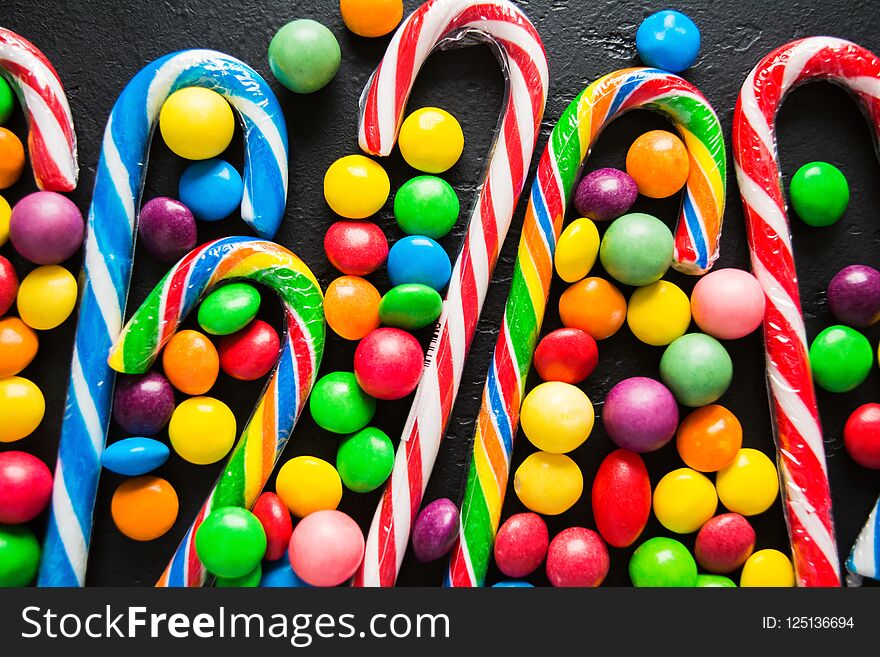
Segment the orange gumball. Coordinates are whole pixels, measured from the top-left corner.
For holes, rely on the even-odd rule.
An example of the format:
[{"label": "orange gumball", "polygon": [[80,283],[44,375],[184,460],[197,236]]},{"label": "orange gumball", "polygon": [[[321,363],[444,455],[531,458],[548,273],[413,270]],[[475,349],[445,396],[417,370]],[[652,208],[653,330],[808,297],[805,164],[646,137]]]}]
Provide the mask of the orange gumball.
[{"label": "orange gumball", "polygon": [[37,354],[39,343],[36,332],[25,324],[17,317],[8,316],[0,319],[0,379],[14,376],[26,368],[32,361]]},{"label": "orange gumball", "polygon": [[676,443],[679,454],[684,462],[692,469],[702,472],[716,472],[730,464],[734,459],[742,446],[742,427],[737,418],[727,408],[714,404],[699,408],[688,415],[681,423],[678,429]]},{"label": "orange gumball", "polygon": [[627,312],[626,300],[618,289],[604,278],[590,277],[573,284],[562,295],[559,302],[559,315],[565,327],[582,329],[597,340],[608,338],[618,331],[625,321]]},{"label": "orange gumball", "polygon": [[21,141],[16,135],[6,128],[0,128],[0,190],[8,188],[15,184],[20,178],[24,168],[25,162],[25,154],[23,145]]},{"label": "orange gumball", "polygon": [[348,29],[359,36],[368,37],[376,37],[385,35],[392,31],[400,23],[403,13],[403,0],[340,0],[340,9],[343,20]]},{"label": "orange gumball", "polygon": [[381,297],[376,288],[367,280],[354,276],[342,276],[331,282],[326,291],[324,301],[325,318],[332,330],[347,340],[360,340],[380,325],[378,310]]},{"label": "orange gumball", "polygon": [[184,330],[174,334],[164,348],[162,362],[165,375],[175,388],[186,394],[193,395],[203,395],[213,387],[219,372],[219,356],[214,344],[203,334],[194,330]]},{"label": "orange gumball", "polygon": [[626,162],[627,173],[635,180],[640,194],[652,198],[665,198],[671,196],[681,190],[687,180],[689,172],[689,158],[685,145],[677,136],[670,132],[662,130],[654,130],[645,133],[635,140],[627,153]]},{"label": "orange gumball", "polygon": [[169,482],[159,477],[147,475],[125,480],[114,492],[111,503],[111,512],[114,522],[121,533],[135,541],[149,541],[160,537],[170,530],[177,518],[179,506],[177,493]]}]

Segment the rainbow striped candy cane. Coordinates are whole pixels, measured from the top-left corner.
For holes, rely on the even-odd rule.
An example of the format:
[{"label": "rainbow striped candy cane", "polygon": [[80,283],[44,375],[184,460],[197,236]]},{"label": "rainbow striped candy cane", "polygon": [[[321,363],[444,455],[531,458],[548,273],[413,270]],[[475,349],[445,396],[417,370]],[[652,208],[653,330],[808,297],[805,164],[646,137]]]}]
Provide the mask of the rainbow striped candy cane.
[{"label": "rainbow striped candy cane", "polygon": [[744,82],[735,110],[733,140],[735,164],[746,220],[753,272],[766,293],[767,301],[764,324],[766,366],[785,510],[798,586],[840,586],[840,567],[831,513],[831,500],[822,434],[813,385],[793,254],[774,132],[775,116],[788,91],[811,80],[826,80],[847,88],[859,101],[877,139],[880,139],[880,59],[871,52],[851,42],[831,37],[813,37],[795,41],[776,49],[759,62]]},{"label": "rainbow striped candy cane", "polygon": [[75,190],[78,179],[77,147],[72,115],[60,78],[52,65],[43,53],[33,44],[11,30],[0,28],[0,73],[11,85],[25,110],[29,127],[28,144],[32,168],[37,185],[41,190],[67,192]]},{"label": "rainbow striped candy cane", "polygon": [[435,337],[397,452],[394,468],[368,533],[364,560],[353,581],[354,586],[393,586],[409,539],[410,527],[419,509],[458,389],[466,355],[475,331],[492,272],[526,178],[544,110],[548,80],[546,56],[538,32],[521,11],[505,0],[431,0],[417,9],[400,26],[391,41],[383,59],[364,91],[359,131],[360,147],[371,154],[388,155],[394,146],[412,84],[422,64],[434,49],[450,45],[467,45],[476,39],[492,43],[509,79],[503,114],[486,176],[471,215],[462,251],[457,259]]},{"label": "rainbow striped candy cane", "polygon": [[117,372],[134,374],[147,372],[163,347],[198,301],[224,280],[245,279],[266,285],[280,296],[285,309],[287,330],[276,366],[219,479],[158,582],[158,586],[201,586],[208,577],[195,551],[195,534],[205,517],[215,508],[226,506],[252,507],[271,473],[277,459],[283,450],[312,388],[324,348],[323,298],[319,284],[305,264],[287,249],[271,242],[245,237],[231,237],[218,240],[192,251],[170,270],[133,315],[110,352],[109,364]]},{"label": "rainbow striped candy cane", "polygon": [[99,461],[108,428],[115,375],[105,360],[120,331],[131,274],[137,210],[147,169],[149,144],[162,104],[171,93],[185,87],[204,87],[222,94],[238,112],[243,126],[245,141],[244,194],[241,209],[242,218],[263,238],[273,237],[283,217],[287,193],[288,155],[286,127],[280,106],[266,82],[250,67],[229,55],[207,50],[187,50],[165,56],[143,68],[127,85],[116,102],[107,122],[88,221],[85,256],[85,277],[76,336],[49,521],[38,581],[39,586],[83,586],[100,468]]},{"label": "rainbow striped candy cane", "polygon": [[707,99],[692,85],[674,74],[652,69],[639,68],[616,71],[593,82],[565,110],[553,130],[539,164],[533,185],[502,325],[487,378],[477,423],[462,510],[459,541],[453,549],[446,577],[446,586],[483,586],[500,517],[525,384],[543,318],[553,272],[553,257],[566,212],[583,164],[601,131],[623,113],[633,109],[652,109],[671,120],[685,140],[690,160],[690,171],[676,231],[674,268],[687,273],[700,274],[708,270],[717,258],[725,199],[726,157],[721,126]]}]

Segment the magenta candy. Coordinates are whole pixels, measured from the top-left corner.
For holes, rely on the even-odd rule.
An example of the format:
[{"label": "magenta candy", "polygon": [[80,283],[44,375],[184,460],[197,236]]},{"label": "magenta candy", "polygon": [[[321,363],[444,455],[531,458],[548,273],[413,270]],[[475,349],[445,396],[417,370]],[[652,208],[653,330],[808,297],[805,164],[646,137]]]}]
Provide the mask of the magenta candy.
[{"label": "magenta candy", "polygon": [[679,415],[676,400],[672,393],[661,382],[645,377],[633,377],[620,382],[607,394],[602,415],[602,421],[607,433],[619,447],[641,453],[655,451],[669,442],[674,435],[677,428]]},{"label": "magenta candy", "polygon": [[596,587],[600,585],[608,573],[610,562],[608,551],[601,537],[594,531],[580,527],[571,527],[559,533],[549,545],[546,568],[548,578],[554,587]]},{"label": "magenta candy", "polygon": [[162,375],[157,372],[150,372],[143,375],[136,375],[118,378],[113,405],[113,417],[123,430],[130,434],[148,436],[156,434],[168,423],[175,406],[174,391],[169,381]]},{"label": "magenta candy", "polygon": [[355,276],[365,276],[375,271],[385,263],[389,250],[387,239],[381,228],[374,223],[362,221],[338,221],[330,226],[324,238],[324,248],[328,259],[334,267],[345,274]]},{"label": "magenta candy", "polygon": [[0,452],[0,525],[6,524],[13,525],[28,522],[34,519],[47,507],[52,491],[52,475],[45,463],[36,457],[21,451]]},{"label": "magenta candy", "polygon": [[292,568],[298,577],[310,585],[323,587],[336,586],[348,580],[358,568],[363,558],[365,545],[364,537],[357,523],[345,513],[335,510],[321,510],[308,515],[299,522],[294,529],[290,540],[288,553]]},{"label": "magenta candy", "polygon": [[594,520],[601,535],[610,545],[620,548],[628,547],[640,536],[646,525],[650,515],[652,490],[647,469],[641,457],[634,452],[619,448],[604,458],[594,478],[591,495]]},{"label": "magenta candy", "polygon": [[194,248],[197,243],[197,231],[195,218],[190,210],[180,201],[166,197],[156,197],[144,204],[140,212],[138,226],[140,241],[151,255],[162,262],[176,262]]},{"label": "magenta candy", "polygon": [[9,228],[9,238],[17,252],[29,261],[41,265],[59,264],[74,255],[82,244],[85,226],[81,212],[71,200],[55,192],[44,191],[30,194],[21,199],[14,207],[11,214]]},{"label": "magenta candy", "polygon": [[10,261],[0,254],[0,318],[4,315],[16,300],[19,284],[18,277],[14,268]]},{"label": "magenta candy", "polygon": [[424,356],[421,346],[416,338],[405,331],[395,328],[379,328],[372,331],[358,343],[354,358],[354,371],[359,385],[370,396],[385,400],[394,400],[402,398],[411,393],[418,384],[422,371]]},{"label": "magenta candy", "polygon": [[697,561],[702,568],[711,573],[728,574],[740,568],[752,553],[755,545],[756,533],[747,519],[738,513],[725,513],[712,518],[704,524],[697,534],[694,553]]},{"label": "magenta candy", "polygon": [[637,184],[628,174],[623,171],[611,168],[602,168],[590,173],[581,180],[576,189],[574,199],[574,204],[580,215],[598,221],[610,221],[626,213],[636,201],[638,194]]},{"label": "magenta candy", "polygon": [[411,540],[414,554],[419,561],[426,562],[438,559],[449,552],[457,539],[459,531],[459,509],[449,498],[442,498],[432,502],[423,508],[416,520],[413,527]]},{"label": "magenta candy", "polygon": [[867,327],[877,323],[880,318],[880,271],[865,265],[851,265],[844,268],[833,277],[827,289],[827,297],[830,310],[839,321],[852,327]]},{"label": "magenta candy", "polygon": [[263,492],[253,507],[252,512],[260,522],[266,535],[267,546],[264,558],[269,561],[276,561],[283,556],[288,548],[293,528],[290,512],[279,496],[271,492]]},{"label": "magenta candy", "polygon": [[507,577],[516,578],[528,576],[539,567],[546,557],[549,545],[549,533],[545,522],[537,513],[527,512],[513,515],[505,521],[496,534],[494,546],[494,556],[496,565]]}]

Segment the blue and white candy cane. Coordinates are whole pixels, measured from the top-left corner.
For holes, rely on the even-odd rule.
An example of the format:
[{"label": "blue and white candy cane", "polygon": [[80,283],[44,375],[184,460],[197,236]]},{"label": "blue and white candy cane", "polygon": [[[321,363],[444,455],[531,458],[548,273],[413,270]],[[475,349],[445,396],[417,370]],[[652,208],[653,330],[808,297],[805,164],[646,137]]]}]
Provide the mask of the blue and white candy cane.
[{"label": "blue and white candy cane", "polygon": [[870,513],[868,518],[853,547],[846,564],[846,568],[848,572],[847,582],[848,586],[860,586],[864,577],[880,581],[880,498],[878,498]]},{"label": "blue and white candy cane", "polygon": [[99,461],[108,429],[115,377],[107,362],[108,352],[120,333],[131,275],[136,217],[147,169],[149,147],[161,107],[170,94],[185,87],[205,87],[223,95],[241,118],[245,143],[244,192],[240,216],[262,238],[271,240],[281,223],[286,203],[288,179],[288,142],[283,113],[270,87],[256,71],[234,57],[210,50],[187,50],[164,56],[142,69],[121,92],[106,125],[88,221],[85,255],[85,277],[60,442],[49,521],[38,579],[39,586],[83,586],[84,582],[100,468]]}]

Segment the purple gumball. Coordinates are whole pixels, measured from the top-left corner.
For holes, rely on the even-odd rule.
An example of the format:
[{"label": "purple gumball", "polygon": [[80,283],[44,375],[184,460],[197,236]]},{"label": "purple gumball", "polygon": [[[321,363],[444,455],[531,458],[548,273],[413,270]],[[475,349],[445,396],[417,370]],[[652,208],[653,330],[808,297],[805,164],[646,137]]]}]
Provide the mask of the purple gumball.
[{"label": "purple gumball", "polygon": [[880,318],[880,271],[865,265],[851,265],[844,268],[833,277],[827,289],[827,297],[830,310],[841,323],[856,327],[867,327],[877,323]]},{"label": "purple gumball", "polygon": [[27,195],[16,204],[11,214],[9,226],[9,238],[17,252],[29,261],[41,265],[50,265],[62,263],[76,253],[82,244],[84,233],[84,222],[81,212],[71,200],[56,192],[42,191]]},{"label": "purple gumball", "polygon": [[635,202],[638,195],[638,189],[635,180],[625,172],[612,168],[602,168],[590,173],[582,179],[577,187],[574,198],[574,204],[580,215],[598,221],[609,221],[617,218],[627,212]]},{"label": "purple gumball", "polygon": [[641,453],[655,451],[669,442],[676,432],[679,417],[678,408],[675,398],[669,389],[657,380],[645,377],[633,377],[622,381],[612,388],[605,400],[602,421],[606,432],[619,447]]},{"label": "purple gumball", "polygon": [[194,248],[197,242],[197,231],[195,219],[191,211],[182,202],[166,197],[156,197],[144,204],[139,215],[138,229],[141,242],[152,256],[163,262],[176,262]]},{"label": "purple gumball", "polygon": [[449,498],[440,498],[424,507],[417,518],[412,531],[412,544],[414,553],[417,559],[422,562],[429,562],[440,558],[449,552],[457,539],[459,530],[459,509]]},{"label": "purple gumball", "polygon": [[175,408],[175,401],[173,389],[169,381],[162,375],[156,372],[149,372],[142,375],[127,376],[119,379],[116,388],[113,407],[113,417],[126,433],[138,436],[147,436],[156,434],[167,424]]}]

